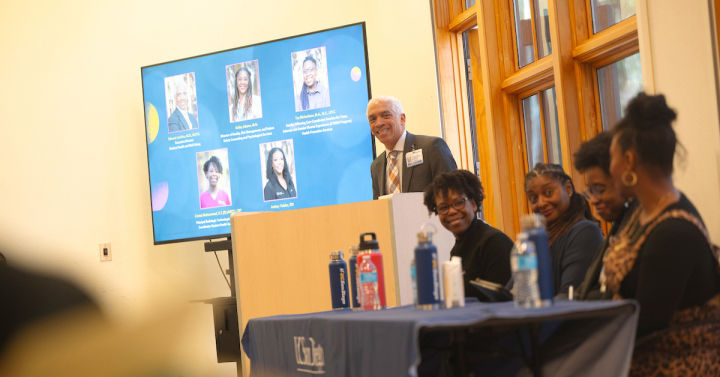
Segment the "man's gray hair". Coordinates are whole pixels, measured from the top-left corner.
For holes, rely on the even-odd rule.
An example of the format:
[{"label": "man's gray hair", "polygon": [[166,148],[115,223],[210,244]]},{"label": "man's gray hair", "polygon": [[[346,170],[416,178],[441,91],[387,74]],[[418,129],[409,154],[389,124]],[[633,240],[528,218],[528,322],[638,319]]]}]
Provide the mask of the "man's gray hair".
[{"label": "man's gray hair", "polygon": [[177,96],[181,88],[184,88],[189,97],[189,89],[185,82],[182,80],[180,80],[175,83],[175,95],[173,96]]},{"label": "man's gray hair", "polygon": [[385,95],[374,96],[368,103],[368,108],[373,104],[380,102],[389,102],[392,109],[396,116],[398,116],[404,113],[401,102],[396,98],[391,96]]}]

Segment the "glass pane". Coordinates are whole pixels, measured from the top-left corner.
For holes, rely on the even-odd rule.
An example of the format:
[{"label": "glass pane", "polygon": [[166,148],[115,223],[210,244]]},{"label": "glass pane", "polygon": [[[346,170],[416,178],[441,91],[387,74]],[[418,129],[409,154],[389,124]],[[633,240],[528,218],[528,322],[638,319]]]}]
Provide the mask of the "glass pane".
[{"label": "glass pane", "polygon": [[540,59],[552,53],[551,38],[550,39],[548,0],[533,0],[534,2],[536,33],[536,38],[538,46],[538,58]]},{"label": "glass pane", "polygon": [[472,6],[475,5],[476,1],[477,0],[465,0],[466,9],[468,9]]},{"label": "glass pane", "polygon": [[592,9],[593,27],[594,33],[597,33],[610,27],[636,14],[635,4],[635,0],[591,0]]},{"label": "glass pane", "polygon": [[540,115],[539,99],[537,94],[522,100],[523,115],[528,163],[528,169],[532,169],[537,162],[545,162],[544,156],[542,130]]},{"label": "glass pane", "polygon": [[600,99],[601,115],[603,130],[607,130],[611,128],[623,117],[625,107],[629,101],[639,93],[642,89],[642,78],[639,53],[638,53],[598,69],[597,71],[598,89]]},{"label": "glass pane", "polygon": [[514,6],[516,34],[517,39],[518,61],[519,68],[521,68],[533,62],[534,62],[534,53],[532,36],[531,13],[530,0],[513,0]]},{"label": "glass pane", "polygon": [[[481,71],[479,55],[479,39],[477,25],[462,34],[463,40],[463,47],[466,64],[466,78],[467,98],[469,117],[469,124],[470,138],[472,145],[472,151],[473,159],[472,168],[467,168],[481,179],[482,178],[479,172],[480,167],[479,162],[479,152],[477,132],[476,95],[482,96],[482,86],[480,77]],[[484,220],[484,206],[480,206],[478,210],[478,217]],[[483,109],[482,102],[480,102],[478,107],[481,113]],[[482,101],[481,97],[478,101]]]},{"label": "glass pane", "polygon": [[562,165],[560,135],[557,109],[555,88],[554,87],[542,91],[543,118],[545,126],[545,135],[548,158],[548,162]]}]

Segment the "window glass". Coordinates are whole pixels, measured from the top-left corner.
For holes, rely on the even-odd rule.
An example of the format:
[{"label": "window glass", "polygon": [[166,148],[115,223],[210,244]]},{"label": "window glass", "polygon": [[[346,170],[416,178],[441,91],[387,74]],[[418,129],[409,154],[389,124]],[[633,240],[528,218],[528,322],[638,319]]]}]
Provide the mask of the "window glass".
[{"label": "window glass", "polygon": [[638,93],[642,90],[642,77],[639,52],[628,57],[598,69],[597,71],[598,91],[600,99],[601,115],[603,130],[610,130],[624,115],[625,105]]},{"label": "window glass", "polygon": [[552,48],[551,44],[549,19],[548,0],[533,0],[535,14],[536,36],[538,47],[538,58],[540,59],[552,53]]},{"label": "window glass", "polygon": [[635,0],[591,0],[593,24],[594,33],[597,33],[610,27],[636,14],[635,4]]},{"label": "window glass", "polygon": [[465,5],[466,5],[465,9],[469,9],[471,6],[475,5],[476,1],[477,0],[465,0]]},{"label": "window glass", "polygon": [[518,65],[521,68],[535,61],[534,56],[533,40],[532,33],[533,33],[532,26],[530,0],[514,0],[515,25],[517,41]]},{"label": "window glass", "polygon": [[542,126],[541,121],[539,99],[537,93],[522,100],[523,115],[528,164],[528,169],[532,169],[537,162],[545,162],[543,144]]},{"label": "window glass", "polygon": [[545,137],[547,149],[548,162],[562,165],[560,137],[555,88],[554,87],[541,91],[542,97],[543,117],[545,128]]}]

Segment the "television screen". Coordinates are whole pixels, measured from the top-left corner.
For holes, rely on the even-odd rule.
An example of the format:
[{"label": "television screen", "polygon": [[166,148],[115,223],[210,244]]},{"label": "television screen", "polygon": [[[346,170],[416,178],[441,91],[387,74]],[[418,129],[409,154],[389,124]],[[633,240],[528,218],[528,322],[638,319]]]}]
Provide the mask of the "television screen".
[{"label": "television screen", "polygon": [[374,143],[365,114],[370,91],[364,22],[313,33],[141,68],[145,111],[150,189],[155,244],[222,237],[231,234],[229,216],[236,212],[278,211],[372,200],[370,165],[374,157]]}]

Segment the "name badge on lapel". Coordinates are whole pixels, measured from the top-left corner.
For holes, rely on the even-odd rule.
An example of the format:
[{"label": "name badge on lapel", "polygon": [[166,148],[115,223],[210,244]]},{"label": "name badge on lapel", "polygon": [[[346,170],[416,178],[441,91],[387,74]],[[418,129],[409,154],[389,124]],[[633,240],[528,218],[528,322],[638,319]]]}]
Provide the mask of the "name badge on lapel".
[{"label": "name badge on lapel", "polygon": [[418,149],[413,151],[409,152],[405,155],[406,160],[406,164],[408,168],[413,166],[418,165],[423,163],[423,158],[422,149]]}]

